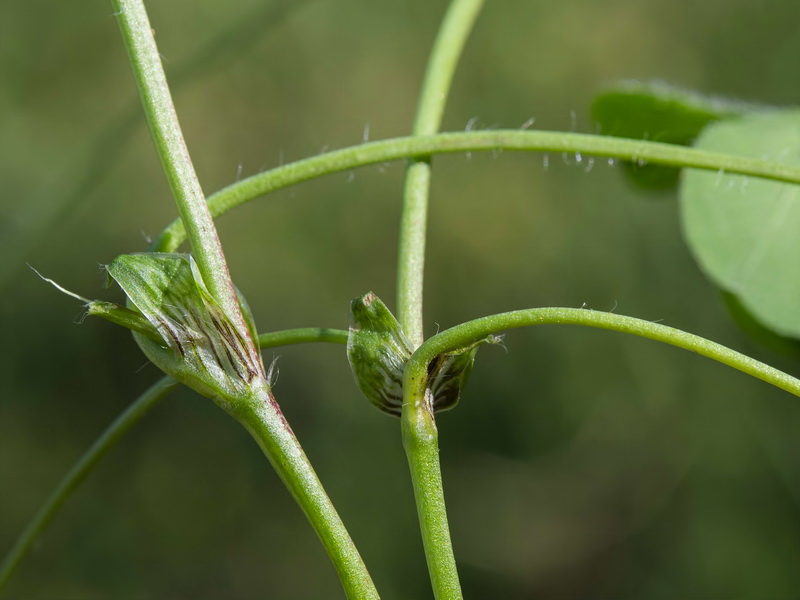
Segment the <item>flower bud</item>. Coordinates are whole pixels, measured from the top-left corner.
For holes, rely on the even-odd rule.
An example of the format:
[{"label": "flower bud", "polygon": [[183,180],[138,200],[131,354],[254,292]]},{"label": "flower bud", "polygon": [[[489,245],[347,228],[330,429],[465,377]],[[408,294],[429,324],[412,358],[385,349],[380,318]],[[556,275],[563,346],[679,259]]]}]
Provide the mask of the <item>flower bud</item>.
[{"label": "flower bud", "polygon": [[[372,292],[356,299],[351,303],[352,325],[349,331],[347,350],[348,358],[358,386],[370,402],[382,411],[399,417],[402,413],[403,395],[402,383],[405,367],[413,352],[412,346],[402,331],[398,321],[381,300]],[[489,336],[484,339],[456,351],[437,356],[430,364],[428,370],[428,394],[433,412],[451,409],[457,404],[462,390],[472,369],[478,348],[485,343],[500,343],[501,337]]]},{"label": "flower bud", "polygon": [[352,301],[351,305],[352,325],[349,330],[347,349],[348,358],[358,386],[367,399],[380,410],[392,415],[400,416],[403,402],[402,381],[405,366],[412,353],[411,344],[403,333],[397,320],[384,304],[374,293],[371,292]]}]

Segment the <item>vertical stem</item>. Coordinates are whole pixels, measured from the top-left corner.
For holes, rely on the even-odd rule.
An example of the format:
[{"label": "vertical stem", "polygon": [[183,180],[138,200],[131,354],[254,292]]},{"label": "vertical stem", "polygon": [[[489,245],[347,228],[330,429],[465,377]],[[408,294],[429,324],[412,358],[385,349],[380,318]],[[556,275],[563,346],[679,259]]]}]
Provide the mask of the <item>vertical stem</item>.
[{"label": "vertical stem", "polygon": [[[435,597],[439,600],[460,600],[462,596],[447,520],[439,461],[438,434],[430,401],[426,396],[427,372],[406,373],[402,417],[402,439],[409,463],[428,568]],[[424,338],[422,311],[426,225],[431,173],[431,156],[422,156],[412,160],[407,170],[400,229],[397,286],[397,312],[401,328],[415,348],[422,345]],[[433,47],[422,88],[413,132],[415,136],[434,134],[439,129],[457,62],[484,0],[452,0]]]},{"label": "vertical stem", "polygon": [[424,370],[410,370],[408,366],[403,386],[410,391],[404,393],[402,420],[403,445],[409,462],[423,543],[432,587],[436,600],[461,600],[462,596],[457,568],[452,546],[443,491],[438,444],[438,432],[429,400],[426,396],[425,385],[427,374]]},{"label": "vertical stem", "polygon": [[111,0],[131,63],[152,137],[191,244],[193,255],[209,291],[243,335],[247,336],[247,329],[233,289],[221,244],[184,140],[148,17],[142,0]]},{"label": "vertical stem", "polygon": [[[145,8],[142,0],[112,0],[137,83],[151,133],[191,244],[194,257],[207,288],[244,339],[249,341],[247,350],[256,353],[255,340],[251,339],[236,296],[213,220],[185,144]],[[360,556],[273,397],[266,379],[262,379],[263,386],[257,389],[251,388],[249,397],[244,402],[220,403],[249,430],[308,517],[335,565],[349,598],[353,600],[377,599],[378,595]]]},{"label": "vertical stem", "polygon": [[[424,339],[423,329],[422,306],[426,225],[431,172],[431,156],[423,156],[412,160],[407,170],[400,230],[397,287],[397,309],[398,319],[406,335],[416,348]],[[452,0],[436,39],[428,65],[420,96],[413,132],[416,136],[434,134],[439,129],[453,75],[467,38],[485,0]]]}]

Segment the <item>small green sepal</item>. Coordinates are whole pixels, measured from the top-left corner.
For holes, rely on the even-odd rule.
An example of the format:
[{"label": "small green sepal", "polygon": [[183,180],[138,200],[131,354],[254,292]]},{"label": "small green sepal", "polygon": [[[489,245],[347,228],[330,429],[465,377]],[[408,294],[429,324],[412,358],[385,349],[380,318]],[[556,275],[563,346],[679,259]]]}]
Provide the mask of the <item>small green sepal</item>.
[{"label": "small green sepal", "polygon": [[93,300],[86,303],[86,308],[88,316],[98,316],[118,325],[128,328],[146,337],[155,342],[161,342],[163,341],[157,329],[139,312],[112,302]]},{"label": "small green sepal", "polygon": [[[63,293],[82,302],[87,310],[83,315],[98,316],[117,324],[137,332],[154,341],[160,341],[161,337],[155,327],[140,313],[115,303],[98,300],[90,300],[75,293],[65,288],[51,279],[45,277],[35,269],[31,268],[40,278],[49,283]],[[80,322],[84,321],[82,316]]]},{"label": "small green sepal", "polygon": [[489,335],[485,338],[457,351],[439,355],[429,364],[428,373],[428,386],[431,392],[432,403],[434,412],[449,410],[453,408],[458,402],[474,365],[475,356],[480,346],[487,344],[502,344],[502,336]]}]

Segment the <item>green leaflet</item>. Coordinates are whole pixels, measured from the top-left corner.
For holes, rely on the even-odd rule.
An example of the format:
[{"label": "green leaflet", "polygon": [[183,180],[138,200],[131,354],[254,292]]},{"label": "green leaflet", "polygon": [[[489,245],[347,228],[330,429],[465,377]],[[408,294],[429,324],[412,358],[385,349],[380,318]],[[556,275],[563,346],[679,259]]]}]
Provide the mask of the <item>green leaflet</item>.
[{"label": "green leaflet", "polygon": [[[351,310],[353,324],[350,328],[347,347],[348,358],[358,386],[367,399],[382,412],[399,417],[402,412],[403,396],[402,381],[405,367],[413,352],[412,346],[402,331],[398,321],[385,305],[375,294],[371,292],[352,301]],[[440,355],[429,364],[428,385],[433,411],[449,410],[456,405],[473,366],[478,347],[485,343],[499,343],[500,337],[488,336],[487,338],[455,352]]]},{"label": "green leaflet", "polygon": [[[129,303],[148,320],[161,337],[158,342],[134,331],[135,339],[148,358],[162,370],[205,396],[224,401],[241,401],[251,397],[254,387],[268,385],[260,356],[252,343],[254,333],[240,331],[225,314],[207,290],[193,260],[187,254],[141,253],[118,256],[107,268],[109,274],[120,286],[129,298]],[[243,303],[243,308],[249,328],[254,330],[247,305]]]},{"label": "green leaflet", "polygon": [[[684,238],[704,273],[722,289],[735,295],[743,307],[760,323],[782,337],[800,338],[800,312],[797,307],[800,293],[800,186],[730,175],[723,172],[709,173],[687,170],[680,187],[680,209]],[[754,157],[791,165],[800,165],[800,109],[790,109],[751,114],[743,118],[720,121],[706,128],[695,144],[700,149]]]}]

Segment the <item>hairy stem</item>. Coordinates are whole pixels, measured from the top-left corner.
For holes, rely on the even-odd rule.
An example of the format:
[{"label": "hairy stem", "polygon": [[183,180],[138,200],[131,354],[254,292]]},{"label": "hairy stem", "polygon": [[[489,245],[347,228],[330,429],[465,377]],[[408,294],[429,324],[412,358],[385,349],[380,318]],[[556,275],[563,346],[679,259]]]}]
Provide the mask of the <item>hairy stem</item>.
[{"label": "hairy stem", "polygon": [[510,312],[486,317],[455,326],[428,339],[415,351],[405,368],[403,385],[404,399],[402,420],[405,446],[413,469],[417,469],[414,486],[425,541],[432,546],[428,556],[439,562],[436,566],[444,576],[439,583],[444,589],[457,583],[447,579],[450,556],[436,554],[436,545],[445,541],[449,535],[442,491],[437,442],[437,432],[427,391],[428,365],[440,354],[459,350],[496,332],[521,327],[549,324],[568,324],[594,327],[627,333],[677,346],[725,364],[800,397],[800,380],[767,365],[707,339],[672,328],[636,318],[583,309],[559,308],[538,308]]},{"label": "hairy stem", "polygon": [[401,422],[403,444],[409,465],[422,538],[434,595],[437,600],[461,599],[462,595],[450,534],[444,497],[438,443],[438,432],[433,414],[423,386],[422,395],[413,397],[404,392],[404,399]]},{"label": "hairy stem", "polygon": [[422,397],[428,365],[439,354],[456,350],[500,331],[536,325],[557,324],[579,325],[621,332],[661,342],[694,352],[743,372],[800,397],[800,380],[766,364],[707,339],[675,328],[628,316],[585,309],[563,308],[535,308],[515,311],[484,317],[455,326],[429,338],[411,357],[405,371],[404,392],[413,397]]},{"label": "hairy stem", "polygon": [[[4,588],[20,563],[36,540],[74,491],[99,462],[136,423],[153,408],[177,386],[177,382],[169,377],[164,377],[139,396],[98,438],[64,477],[23,531],[0,565],[0,592]],[[264,349],[300,343],[323,342],[346,345],[348,332],[343,330],[324,328],[300,328],[266,333],[258,336],[259,346]]]},{"label": "hairy stem", "polygon": [[[409,464],[426,558],[434,595],[438,599],[459,600],[462,596],[447,520],[438,455],[438,437],[433,413],[404,405],[402,413],[402,437]],[[397,315],[401,328],[414,348],[423,343],[423,289],[427,218],[431,176],[431,155],[414,157],[407,166],[398,245],[397,294]],[[456,67],[469,34],[483,5],[483,0],[452,0],[440,28],[431,53],[422,87],[412,135],[419,136],[434,134],[439,129]]]},{"label": "hairy stem", "polygon": [[[290,163],[241,180],[213,194],[207,201],[214,218],[233,208],[271,192],[326,175],[384,162],[434,154],[504,150],[531,152],[572,153],[579,152],[585,155],[609,157],[617,159],[738,174],[791,183],[800,184],[800,167],[722,153],[705,151],[678,145],[586,134],[540,131],[497,130],[491,131],[448,133],[426,136],[395,138],[346,148]],[[181,221],[177,220],[168,226],[153,243],[152,250],[169,252],[177,249],[187,237]]]},{"label": "hairy stem", "polygon": [[230,279],[227,265],[214,223],[187,149],[173,103],[150,23],[142,0],[111,0],[131,64],[148,124],[154,143],[191,244],[192,253],[209,291],[244,337],[249,335]]},{"label": "hairy stem", "polygon": [[[425,240],[431,172],[431,155],[413,158],[407,168],[398,249],[397,294],[397,313],[402,329],[415,348],[424,340],[422,310]],[[427,67],[421,91],[412,136],[434,135],[439,129],[456,67],[469,34],[485,0],[453,0],[450,4],[435,41]]]},{"label": "hairy stem", "polygon": [[[206,287],[246,344],[245,353],[255,353],[255,346],[245,322],[237,299],[214,223],[188,153],[169,91],[152,30],[142,0],[112,0],[137,83],[151,133],[192,247],[192,252]],[[336,568],[349,598],[356,599],[379,597],[362,560],[291,429],[282,414],[263,375],[253,371],[247,397],[218,403],[250,431],[314,527]]]}]

